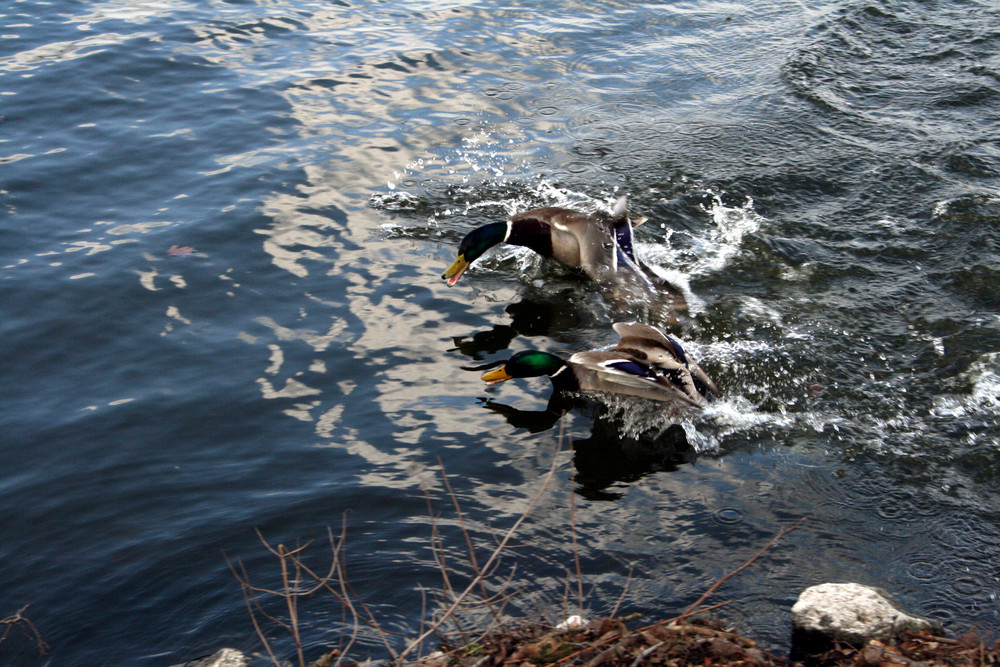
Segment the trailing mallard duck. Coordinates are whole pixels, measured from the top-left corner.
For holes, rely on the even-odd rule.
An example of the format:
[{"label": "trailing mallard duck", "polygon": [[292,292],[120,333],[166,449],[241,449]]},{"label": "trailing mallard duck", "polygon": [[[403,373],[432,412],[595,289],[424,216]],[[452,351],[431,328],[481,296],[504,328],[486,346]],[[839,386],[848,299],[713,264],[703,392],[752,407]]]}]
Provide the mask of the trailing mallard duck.
[{"label": "trailing mallard duck", "polygon": [[531,210],[516,214],[504,222],[489,223],[471,231],[461,241],[456,259],[441,276],[452,287],[471,264],[493,246],[504,243],[526,247],[545,257],[553,259],[566,266],[581,271],[601,286],[616,291],[623,301],[649,301],[667,299],[672,310],[685,310],[686,304],[680,292],[638,261],[633,248],[633,225],[641,224],[644,219],[631,220],[628,215],[626,197],[620,197],[610,213],[600,212],[589,214],[565,208],[549,207]]},{"label": "trailing mallard duck", "polygon": [[679,402],[701,407],[707,399],[720,395],[717,386],[687,354],[679,342],[654,327],[645,324],[619,322],[612,326],[622,339],[612,348],[574,353],[567,361],[544,351],[526,351],[515,354],[501,367],[481,376],[484,381],[491,384],[515,378],[548,376],[556,390],[563,391],[592,391],[641,397],[666,402]]}]

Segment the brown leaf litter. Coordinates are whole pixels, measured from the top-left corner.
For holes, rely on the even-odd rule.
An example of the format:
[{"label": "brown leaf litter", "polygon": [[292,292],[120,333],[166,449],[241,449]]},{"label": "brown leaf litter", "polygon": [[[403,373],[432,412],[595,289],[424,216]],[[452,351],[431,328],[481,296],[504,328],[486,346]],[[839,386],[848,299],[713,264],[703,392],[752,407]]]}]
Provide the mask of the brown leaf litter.
[{"label": "brown leaf litter", "polygon": [[548,666],[555,667],[637,667],[641,666],[670,667],[729,665],[758,667],[1000,667],[1000,640],[988,647],[974,631],[956,640],[923,633],[908,633],[896,644],[872,640],[862,647],[838,645],[822,653],[791,661],[760,647],[752,640],[726,627],[722,621],[696,618],[680,622],[663,622],[631,630],[619,619],[596,620],[578,628],[559,631],[545,624],[532,624],[495,630],[480,640],[468,645],[442,644],[441,650],[416,662],[419,667],[497,667],[501,665],[520,667]]}]

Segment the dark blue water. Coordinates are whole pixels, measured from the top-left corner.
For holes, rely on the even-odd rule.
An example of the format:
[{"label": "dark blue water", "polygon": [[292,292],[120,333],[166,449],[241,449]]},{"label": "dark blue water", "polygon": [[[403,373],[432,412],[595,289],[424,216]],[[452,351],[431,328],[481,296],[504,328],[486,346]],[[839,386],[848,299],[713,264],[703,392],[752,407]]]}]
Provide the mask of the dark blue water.
[{"label": "dark blue water", "polygon": [[[570,497],[592,612],[642,612],[649,620],[679,611],[783,528],[805,516],[806,523],[713,598],[734,600],[721,614],[772,647],[787,647],[790,605],[803,587],[824,581],[858,581],[891,589],[911,611],[937,617],[953,630],[1000,626],[1000,9],[984,0],[487,3],[247,1],[22,1],[0,8],[0,618],[24,606],[52,651],[45,659],[19,634],[0,644],[0,664],[173,664],[231,645],[252,653],[261,649],[224,556],[241,560],[255,580],[273,585],[278,568],[255,534],[289,545],[320,540],[347,515],[347,554],[351,583],[387,628],[413,636],[422,617],[422,588],[438,588],[424,488],[434,500],[455,569],[467,574],[461,539],[438,473],[443,460],[471,533],[484,548],[520,514],[556,458],[556,478],[518,537],[516,559],[523,589],[506,611],[559,619],[572,556]],[[612,318],[624,317],[577,277],[519,250],[499,249],[449,290],[439,277],[470,228],[537,205],[605,208],[621,193],[648,222],[637,230],[639,255],[683,286],[693,307],[691,322],[676,331],[727,395],[701,415],[680,416],[640,402],[609,400],[585,404],[554,425],[539,418],[550,389],[543,379],[486,389],[471,368],[531,347],[563,354],[613,343]],[[303,606],[303,629],[311,656],[349,630],[333,600],[321,598]],[[365,629],[355,656],[380,655],[378,637]],[[291,642],[274,628],[278,654],[291,658]]]}]

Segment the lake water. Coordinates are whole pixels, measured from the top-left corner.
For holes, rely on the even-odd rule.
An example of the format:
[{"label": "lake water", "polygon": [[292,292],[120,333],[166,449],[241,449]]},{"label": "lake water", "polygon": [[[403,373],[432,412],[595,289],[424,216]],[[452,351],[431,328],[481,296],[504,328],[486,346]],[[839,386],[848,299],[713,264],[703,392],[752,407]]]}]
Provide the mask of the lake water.
[{"label": "lake water", "polygon": [[[789,607],[806,585],[855,580],[889,589],[913,612],[939,618],[953,631],[1000,626],[1000,8],[989,0],[536,1],[18,0],[0,8],[0,618],[24,606],[52,651],[45,659],[18,633],[0,645],[0,663],[16,665],[171,665],[229,646],[262,650],[224,555],[241,560],[255,581],[273,586],[278,570],[254,530],[276,545],[320,541],[346,517],[350,582],[386,628],[413,636],[422,618],[422,589],[439,588],[424,489],[432,499],[457,577],[468,573],[462,537],[439,474],[442,461],[471,534],[484,549],[518,517],[555,461],[555,478],[514,542],[520,592],[507,612],[559,620],[575,537],[592,613],[639,612],[649,621],[676,613],[800,517],[805,523],[712,598],[734,601],[719,613],[775,650],[788,648]],[[564,354],[614,343],[610,322],[638,315],[608,306],[591,284],[520,249],[502,248],[481,260],[450,290],[439,277],[472,227],[542,204],[605,209],[622,193],[648,222],[637,230],[638,253],[683,286],[693,307],[690,321],[674,330],[726,394],[701,414],[683,415],[639,400],[585,403],[554,425],[539,418],[551,389],[544,377],[485,388],[473,369],[531,347]],[[302,625],[310,657],[345,631],[338,605],[322,597],[303,604]],[[364,629],[354,656],[380,655],[378,637]],[[276,651],[291,658],[291,642],[274,629]]]}]

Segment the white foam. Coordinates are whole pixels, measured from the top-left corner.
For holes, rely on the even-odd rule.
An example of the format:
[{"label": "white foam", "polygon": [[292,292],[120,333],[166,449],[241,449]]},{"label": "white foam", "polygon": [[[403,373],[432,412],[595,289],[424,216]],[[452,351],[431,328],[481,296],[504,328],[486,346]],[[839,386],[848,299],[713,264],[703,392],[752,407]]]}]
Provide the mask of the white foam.
[{"label": "white foam", "polygon": [[691,292],[690,277],[720,272],[740,251],[745,238],[759,230],[764,220],[754,209],[752,199],[748,198],[742,206],[734,207],[724,205],[719,196],[713,194],[712,205],[702,207],[715,225],[693,234],[685,232],[689,247],[681,249],[672,244],[673,235],[682,233],[671,229],[667,220],[661,225],[667,232],[666,239],[660,243],[635,243],[636,251],[643,262],[662,278],[681,289],[688,301],[692,314],[697,314],[705,308],[705,302]]},{"label": "white foam", "polygon": [[933,416],[956,418],[975,416],[1000,416],[1000,353],[986,353],[958,377],[971,385],[971,392],[966,394],[946,394],[935,397],[930,411]]},{"label": "white foam", "polygon": [[654,262],[648,262],[645,258],[647,254],[655,254],[650,249],[654,244],[635,244],[635,250],[644,263],[653,273],[679,290],[687,302],[690,315],[696,315],[702,313],[706,307],[706,302],[695,294],[691,289],[688,275],[679,269],[662,266]]},{"label": "white foam", "polygon": [[704,239],[700,239],[700,247],[695,247],[699,259],[689,271],[694,275],[719,272],[739,252],[744,238],[760,229],[763,218],[754,210],[752,199],[748,197],[743,206],[733,207],[724,205],[718,195],[714,195],[712,204],[704,209],[710,214],[715,226]]}]

